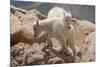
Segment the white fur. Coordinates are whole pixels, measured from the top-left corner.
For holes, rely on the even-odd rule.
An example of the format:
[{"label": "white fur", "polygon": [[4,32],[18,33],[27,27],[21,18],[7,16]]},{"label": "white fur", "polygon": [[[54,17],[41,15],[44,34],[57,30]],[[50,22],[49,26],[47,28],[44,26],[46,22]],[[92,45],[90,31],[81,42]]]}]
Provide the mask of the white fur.
[{"label": "white fur", "polygon": [[[75,59],[76,53],[74,42],[74,27],[73,26],[68,24],[69,22],[70,24],[70,21],[66,21],[68,22],[64,21],[64,18],[59,17],[55,17],[53,18],[47,19],[39,21],[39,24],[37,25],[38,27],[36,28],[39,28],[38,31],[42,30],[40,31],[42,32],[43,31],[48,34],[48,35],[50,38],[53,37],[60,41],[61,44],[63,48],[67,51],[68,51],[68,47],[70,47],[72,49],[73,53],[73,56]],[[39,33],[34,33],[37,34],[38,34],[39,37],[39,34],[40,33],[41,34],[40,32],[39,31]],[[36,25],[33,25],[33,29],[34,27]],[[69,30],[68,27],[71,27]]]}]

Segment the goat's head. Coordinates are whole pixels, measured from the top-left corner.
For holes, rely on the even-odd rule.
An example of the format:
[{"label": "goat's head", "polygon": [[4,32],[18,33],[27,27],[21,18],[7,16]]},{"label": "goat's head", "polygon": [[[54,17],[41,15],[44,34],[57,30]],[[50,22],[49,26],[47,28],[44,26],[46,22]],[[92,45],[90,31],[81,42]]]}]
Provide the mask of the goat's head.
[{"label": "goat's head", "polygon": [[71,11],[69,10],[68,9],[67,14],[64,14],[65,18],[67,15],[68,17],[72,17]]},{"label": "goat's head", "polygon": [[33,24],[34,36],[36,39],[41,33],[41,27],[39,23],[39,21],[36,21],[34,25]]},{"label": "goat's head", "polygon": [[66,25],[66,26],[69,30],[71,27],[70,23],[71,23],[72,16],[70,10],[68,10],[67,13],[64,13],[64,21]]},{"label": "goat's head", "polygon": [[64,21],[66,25],[66,26],[69,30],[71,27],[71,18],[73,17],[67,16],[65,18],[64,16]]}]

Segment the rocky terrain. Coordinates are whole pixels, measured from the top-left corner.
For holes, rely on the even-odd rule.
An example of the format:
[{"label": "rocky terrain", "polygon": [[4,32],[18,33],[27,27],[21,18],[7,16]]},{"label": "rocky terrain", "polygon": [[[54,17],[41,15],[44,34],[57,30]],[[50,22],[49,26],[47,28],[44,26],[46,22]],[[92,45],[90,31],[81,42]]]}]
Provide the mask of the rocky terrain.
[{"label": "rocky terrain", "polygon": [[[35,65],[52,64],[69,63],[73,63],[74,61],[72,60],[74,59],[71,55],[70,53],[66,53],[60,49],[62,48],[60,43],[54,38],[52,38],[52,44],[49,44],[45,43],[47,34],[38,39],[35,39],[34,36],[33,23],[37,20],[42,20],[47,18],[49,18],[38,11],[39,10],[34,9],[30,10],[26,10],[15,7],[12,4],[11,6],[11,20],[10,18],[11,22],[11,28],[10,32],[11,38],[11,46],[10,50],[11,56],[11,67],[23,66],[23,65],[27,66],[28,65]],[[95,61],[95,24],[86,20],[81,20],[73,17],[72,23],[71,23],[75,28],[75,42],[77,54],[76,60],[75,62],[86,62]]]}]

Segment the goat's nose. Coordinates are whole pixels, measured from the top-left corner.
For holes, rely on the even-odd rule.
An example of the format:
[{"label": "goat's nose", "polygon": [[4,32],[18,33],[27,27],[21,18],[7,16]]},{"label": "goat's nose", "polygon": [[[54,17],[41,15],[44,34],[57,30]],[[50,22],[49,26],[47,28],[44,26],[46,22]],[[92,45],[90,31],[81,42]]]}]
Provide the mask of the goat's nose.
[{"label": "goat's nose", "polygon": [[68,27],[69,30],[71,27]]}]

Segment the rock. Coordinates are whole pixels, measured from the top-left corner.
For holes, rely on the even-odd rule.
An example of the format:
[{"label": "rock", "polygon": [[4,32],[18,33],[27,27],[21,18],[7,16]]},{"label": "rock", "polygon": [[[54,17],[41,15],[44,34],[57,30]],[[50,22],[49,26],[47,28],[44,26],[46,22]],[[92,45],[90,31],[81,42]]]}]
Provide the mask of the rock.
[{"label": "rock", "polygon": [[[34,37],[34,33],[33,29],[32,24],[26,24],[28,25],[24,25],[22,26],[21,24],[21,29],[17,30],[19,31],[13,34],[11,34],[11,42],[15,44],[20,43],[18,42],[23,42],[27,43],[31,45],[34,43],[32,42]],[[15,25],[11,26],[14,27],[14,26]],[[18,27],[17,26],[17,28],[18,28]],[[20,27],[19,26],[19,28],[20,28]]]},{"label": "rock", "polygon": [[46,57],[44,57],[45,53],[43,51],[39,50],[38,49],[40,48],[34,49],[36,48],[29,45],[30,44],[23,43],[19,43],[17,44],[12,47],[11,48],[11,66],[18,66],[29,65],[33,64],[31,65],[38,64],[45,64],[44,58]]},{"label": "rock", "polygon": [[35,15],[36,16],[41,20],[48,18],[37,10],[35,9],[33,10],[31,10],[26,13],[34,13]]},{"label": "rock", "polygon": [[91,33],[95,31],[95,24],[94,24],[91,22],[84,20],[80,20],[73,18],[72,21],[72,25],[74,26],[75,30],[75,44],[79,46],[81,48],[85,47],[84,46],[83,43],[84,45],[84,41],[87,36]]},{"label": "rock", "polygon": [[42,45],[35,43],[34,43],[32,47],[32,49],[30,49],[26,50],[26,56],[27,58],[26,65],[34,65],[41,64],[45,64],[45,59],[44,61],[45,57],[44,56],[45,54],[42,50],[45,45],[41,44]]},{"label": "rock", "polygon": [[86,62],[95,61],[95,32],[92,33],[87,36],[87,37],[85,41],[84,48],[84,53],[82,59],[83,62]]},{"label": "rock", "polygon": [[18,63],[15,59],[11,58],[10,67],[17,67],[18,65]]},{"label": "rock", "polygon": [[74,59],[70,53],[66,53],[63,51],[55,53],[57,56],[58,57],[62,58],[65,62],[66,63],[74,63]]},{"label": "rock", "polygon": [[20,38],[18,37],[20,36],[19,33],[21,29],[21,24],[20,26],[21,23],[17,17],[11,13],[11,16],[10,21],[11,19],[10,26],[10,31],[11,39],[10,37],[11,41],[11,46],[17,43]]},{"label": "rock", "polygon": [[[11,42],[12,42],[12,47],[15,44],[19,43],[19,42],[24,42],[24,43],[27,43],[29,44],[32,45],[33,43],[39,43],[39,44],[44,42],[46,42],[46,39],[47,39],[47,35],[43,35],[43,36],[37,39],[34,38],[34,30],[33,30],[33,25],[29,23],[29,24],[24,24],[24,25],[21,25],[21,28],[19,27],[20,29],[18,29],[18,32],[15,33],[13,34],[11,34]],[[13,27],[13,26],[12,26]],[[17,30],[17,29],[16,30]],[[15,30],[14,30],[15,31]]]},{"label": "rock", "polygon": [[25,14],[26,14],[27,11],[19,8],[14,7],[16,6],[11,5],[10,10],[11,8],[11,13],[15,15],[20,21],[21,22],[23,22],[19,19]]},{"label": "rock", "polygon": [[19,22],[23,22],[19,19],[24,15],[22,12],[18,11],[16,11],[14,15],[21,21]]},{"label": "rock", "polygon": [[[30,23],[26,22],[28,23],[25,22],[27,24],[23,24],[22,26],[22,22],[19,21],[19,20],[15,15],[11,14],[11,40],[12,44],[16,44],[20,42],[24,42],[29,44],[32,45],[33,44],[34,36],[33,24],[29,22]],[[29,21],[29,20],[28,19],[28,21]],[[43,39],[43,38],[42,37],[42,39]],[[23,22],[23,23],[24,23],[24,22]]]},{"label": "rock", "polygon": [[76,49],[76,53],[77,57],[81,59],[83,51],[79,46],[75,45]]},{"label": "rock", "polygon": [[49,60],[50,59],[56,57],[58,57],[62,59],[65,63],[69,63],[73,62],[74,59],[73,58],[70,53],[69,55],[66,51],[66,53],[63,51],[62,50],[58,51],[47,45],[47,46],[44,47],[43,50],[46,54],[46,58],[45,58],[48,62]]},{"label": "rock", "polygon": [[52,47],[55,51],[60,52],[62,49],[62,47],[59,41],[54,38],[51,38],[53,45],[52,43]]},{"label": "rock", "polygon": [[25,60],[26,55],[25,50],[27,48],[31,48],[28,44],[20,43],[17,44],[12,47],[11,48],[11,56],[12,58],[10,59],[15,61],[11,61],[12,63],[16,65],[15,60],[17,62],[17,66],[20,65],[25,65],[26,59]]},{"label": "rock", "polygon": [[[33,24],[28,21],[32,21],[30,19],[27,18],[28,16],[26,18],[23,19],[26,19],[25,21],[22,22],[19,21],[20,19],[18,19],[15,15],[11,14],[11,42],[13,46],[13,44],[16,44],[20,42],[24,42],[32,45],[33,44],[33,40],[34,40],[34,30],[33,30]],[[15,13],[17,15],[20,16],[22,14],[23,14],[17,11],[16,11],[17,13]],[[33,19],[33,22],[34,22],[35,18]],[[26,24],[22,24],[22,23],[26,23]],[[29,20],[26,22],[27,19]],[[17,13],[19,13],[18,15]],[[21,16],[22,18],[23,16]],[[34,16],[33,17],[34,17]],[[30,17],[29,17],[30,18]],[[26,18],[27,18],[27,19]]]},{"label": "rock", "polygon": [[[84,51],[86,47],[86,42],[85,44],[86,39],[88,36],[89,35],[94,32],[95,32],[95,24],[94,24],[91,22],[84,20],[80,20],[73,18],[72,20],[72,24],[74,27],[76,32],[75,33],[75,44],[80,48],[81,52],[79,51],[77,54],[79,58],[81,56],[80,62],[84,54]],[[89,40],[91,40],[90,38]],[[95,38],[94,37],[94,39],[95,39]]]},{"label": "rock", "polygon": [[[36,20],[39,20],[36,13],[35,14],[34,10],[29,10],[31,11],[27,11],[25,15],[21,15],[17,10],[17,12],[14,14],[19,13],[19,16],[20,15],[22,16],[18,19],[21,21],[21,31],[17,34],[13,36],[15,37],[11,37],[13,38],[11,39],[15,41],[12,41],[16,43],[20,42],[24,42],[29,44],[32,45],[34,41],[35,43],[36,39],[34,39],[34,35],[33,24]],[[12,25],[12,27],[13,27],[13,26]],[[41,38],[40,37],[40,39],[41,39]],[[42,39],[43,39],[43,38],[42,37]],[[38,42],[39,42],[39,41],[38,40]],[[17,15],[18,15],[18,14],[17,14]]]},{"label": "rock", "polygon": [[65,63],[64,60],[58,57],[53,57],[55,58],[51,58],[48,60],[48,64],[58,64]]},{"label": "rock", "polygon": [[24,14],[28,11],[23,9],[18,8],[14,7],[16,6],[10,5],[11,13],[15,14],[16,11],[18,11]]},{"label": "rock", "polygon": [[67,11],[62,8],[58,7],[53,7],[48,13],[48,17],[47,15],[48,18],[57,17],[66,17],[67,16],[72,17],[71,13],[69,12],[71,11]]},{"label": "rock", "polygon": [[44,57],[45,53],[41,51],[35,52],[32,51],[32,53],[30,52],[31,53],[27,53],[27,65],[33,65],[36,64],[34,65],[41,64],[45,64]]},{"label": "rock", "polygon": [[34,13],[34,10],[29,10],[31,11],[27,11],[25,15],[24,13],[24,15],[20,17],[21,23],[22,21],[22,25],[27,24],[33,24],[36,20],[40,20],[39,19],[36,15],[36,13]]},{"label": "rock", "polygon": [[32,47],[36,50],[38,51],[42,51],[46,46],[46,44],[44,43],[38,44],[40,43],[33,43]]},{"label": "rock", "polygon": [[[15,12],[15,15],[11,14],[11,41],[14,44],[18,43],[18,42],[25,42],[25,43],[33,44],[32,40],[33,41],[33,38],[34,38],[34,31],[33,31],[33,26],[32,23],[28,23],[29,20],[27,21],[27,24],[22,25],[22,22],[19,21],[19,19],[17,17],[19,17],[22,13],[19,12],[17,11]],[[17,14],[17,13],[19,13]],[[15,15],[17,15],[15,16]],[[16,16],[18,16],[16,17]],[[21,16],[22,17],[22,16]]]},{"label": "rock", "polygon": [[17,17],[11,13],[11,16],[10,21],[11,19],[10,25],[11,23],[10,29],[11,27],[10,33],[13,34],[17,32],[19,32],[19,31],[21,28],[20,22],[21,23]]},{"label": "rock", "polygon": [[21,26],[23,27],[22,28],[19,34],[21,34],[19,35],[23,37],[24,38],[20,38],[19,42],[23,42],[27,43],[31,45],[33,44],[34,34],[33,25],[31,24],[25,24]]},{"label": "rock", "polygon": [[32,23],[32,25],[35,21],[40,20],[42,20],[46,18],[46,16],[45,16],[39,12],[35,9],[34,10],[30,10],[26,12],[27,13],[20,18],[20,19],[22,22],[22,24]]},{"label": "rock", "polygon": [[81,58],[77,56],[76,55],[75,63],[79,63],[81,60]]}]

